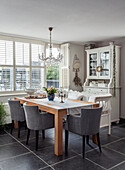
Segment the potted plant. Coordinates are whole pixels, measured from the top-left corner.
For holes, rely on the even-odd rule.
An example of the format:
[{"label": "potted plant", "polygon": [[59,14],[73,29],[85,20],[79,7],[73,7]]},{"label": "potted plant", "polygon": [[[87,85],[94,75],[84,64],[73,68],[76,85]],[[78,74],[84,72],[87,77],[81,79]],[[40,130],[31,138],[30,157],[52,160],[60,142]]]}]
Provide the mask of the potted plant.
[{"label": "potted plant", "polygon": [[4,105],[1,101],[0,103],[0,129],[4,129],[4,126],[6,122],[6,118],[7,114],[5,110]]},{"label": "potted plant", "polygon": [[49,101],[53,101],[55,97],[55,93],[56,93],[58,89],[56,89],[56,88],[52,86],[48,88],[44,87],[42,88],[47,92],[47,96],[49,100]]}]

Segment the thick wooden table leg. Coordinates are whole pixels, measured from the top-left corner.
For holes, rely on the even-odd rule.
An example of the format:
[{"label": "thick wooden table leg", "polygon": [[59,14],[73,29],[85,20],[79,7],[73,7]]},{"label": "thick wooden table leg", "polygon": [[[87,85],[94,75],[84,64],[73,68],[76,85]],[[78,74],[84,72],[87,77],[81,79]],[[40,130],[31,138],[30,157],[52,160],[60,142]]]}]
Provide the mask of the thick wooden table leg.
[{"label": "thick wooden table leg", "polygon": [[17,129],[18,127],[18,121],[14,121],[14,128]]},{"label": "thick wooden table leg", "polygon": [[97,144],[98,143],[97,140],[97,135],[96,134],[92,136],[92,139],[93,143]]},{"label": "thick wooden table leg", "polygon": [[58,156],[63,154],[63,114],[60,114],[62,113],[58,111],[58,114],[55,114],[55,154]]}]

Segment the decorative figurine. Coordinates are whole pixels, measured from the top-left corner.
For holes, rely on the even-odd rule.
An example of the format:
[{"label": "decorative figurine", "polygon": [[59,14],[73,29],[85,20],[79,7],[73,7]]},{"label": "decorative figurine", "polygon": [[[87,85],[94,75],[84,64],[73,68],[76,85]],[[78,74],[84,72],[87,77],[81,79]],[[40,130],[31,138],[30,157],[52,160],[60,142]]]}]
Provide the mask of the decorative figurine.
[{"label": "decorative figurine", "polygon": [[66,96],[66,95],[61,89],[58,96],[62,98],[61,99],[60,103],[64,103],[64,99]]}]

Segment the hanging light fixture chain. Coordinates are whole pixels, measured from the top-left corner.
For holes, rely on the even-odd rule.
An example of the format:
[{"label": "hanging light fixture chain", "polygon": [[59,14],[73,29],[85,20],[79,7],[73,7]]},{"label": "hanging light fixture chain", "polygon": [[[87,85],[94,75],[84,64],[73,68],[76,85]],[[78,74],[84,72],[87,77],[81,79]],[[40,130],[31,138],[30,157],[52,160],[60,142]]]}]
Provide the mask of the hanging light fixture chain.
[{"label": "hanging light fixture chain", "polygon": [[52,48],[51,36],[51,29],[50,32],[50,48]]},{"label": "hanging light fixture chain", "polygon": [[51,32],[53,29],[53,27],[49,27],[50,35],[50,58],[52,58],[52,43]]}]

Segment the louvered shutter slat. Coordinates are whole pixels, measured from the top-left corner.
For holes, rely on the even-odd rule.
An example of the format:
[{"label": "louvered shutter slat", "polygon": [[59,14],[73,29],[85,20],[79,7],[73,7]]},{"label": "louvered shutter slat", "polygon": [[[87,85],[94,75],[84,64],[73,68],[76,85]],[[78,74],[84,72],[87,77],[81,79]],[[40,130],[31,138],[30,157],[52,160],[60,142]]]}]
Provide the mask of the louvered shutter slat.
[{"label": "louvered shutter slat", "polygon": [[[0,65],[4,65],[4,67],[0,67],[0,91],[12,91],[13,89],[13,43],[12,41],[0,40]],[[5,66],[8,65],[9,65],[9,67]]]},{"label": "louvered shutter slat", "polygon": [[32,86],[33,88],[37,88],[42,89],[42,88],[44,85],[44,68],[40,68],[42,66],[45,64],[39,59],[39,54],[41,55],[44,51],[44,46],[39,44],[32,44],[31,47],[32,51],[31,49],[31,52],[32,66],[36,66],[39,67],[39,68],[32,68]]},{"label": "louvered shutter slat", "polygon": [[69,81],[70,83],[69,68],[69,62],[70,64],[69,59],[69,44],[65,44],[61,45],[61,51],[63,55],[63,60],[60,66],[60,87],[64,88],[69,89],[69,83],[70,85]]},{"label": "louvered shutter slat", "polygon": [[15,44],[15,55],[16,65],[24,65],[29,66],[29,43],[17,42]]},{"label": "louvered shutter slat", "polygon": [[12,41],[0,40],[0,65],[13,65],[13,42]]}]

